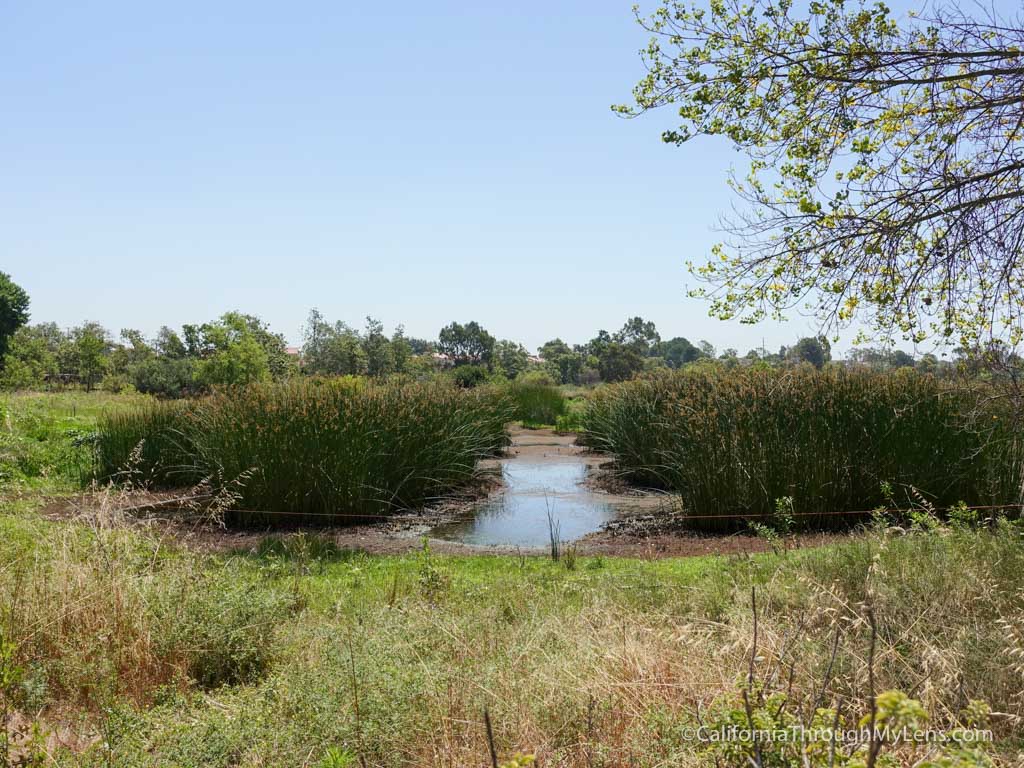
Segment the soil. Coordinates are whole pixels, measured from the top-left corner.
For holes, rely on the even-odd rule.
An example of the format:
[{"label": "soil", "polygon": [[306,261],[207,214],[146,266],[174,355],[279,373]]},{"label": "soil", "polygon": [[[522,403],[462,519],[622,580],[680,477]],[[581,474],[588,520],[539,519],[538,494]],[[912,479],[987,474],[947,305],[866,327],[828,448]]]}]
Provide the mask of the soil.
[{"label": "soil", "polygon": [[[316,533],[333,541],[340,548],[379,554],[402,554],[418,550],[431,528],[466,514],[482,498],[501,491],[501,462],[521,457],[536,461],[576,458],[589,466],[588,489],[625,510],[602,529],[576,541],[577,554],[653,558],[762,552],[771,550],[772,542],[749,534],[705,535],[682,529],[671,495],[632,488],[618,480],[609,457],[575,445],[575,435],[514,427],[511,431],[512,441],[504,457],[483,461],[478,485],[464,497],[421,511],[396,515],[383,521],[342,527],[317,528]],[[181,493],[120,492],[113,500],[108,493],[85,494],[48,503],[41,512],[50,519],[80,518],[87,520],[111,519],[151,530],[170,541],[203,551],[219,552],[252,550],[269,534],[286,535],[290,532],[224,529],[197,512],[205,499]],[[476,546],[428,537],[432,553],[456,555],[497,554],[546,555],[546,549],[525,549],[503,546]],[[850,537],[842,533],[812,533],[795,535],[774,544],[788,548],[818,546]]]}]

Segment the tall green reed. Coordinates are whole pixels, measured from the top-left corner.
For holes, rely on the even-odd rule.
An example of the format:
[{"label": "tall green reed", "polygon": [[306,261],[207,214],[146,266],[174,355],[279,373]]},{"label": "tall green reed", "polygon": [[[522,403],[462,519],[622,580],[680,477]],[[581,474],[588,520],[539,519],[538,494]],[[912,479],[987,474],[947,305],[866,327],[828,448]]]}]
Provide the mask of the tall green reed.
[{"label": "tall green reed", "polygon": [[[472,479],[478,460],[500,451],[506,440],[504,426],[511,417],[510,402],[498,393],[460,390],[444,383],[393,383],[365,385],[342,381],[300,379],[280,384],[259,384],[242,389],[219,391],[176,414],[181,419],[170,429],[152,412],[128,413],[101,423],[101,466],[106,470],[131,459],[131,450],[140,438],[146,437],[140,463],[145,471],[168,462],[159,447],[167,447],[176,460],[179,447],[187,448],[192,477],[212,477],[223,483],[238,481],[238,509],[229,514],[229,522],[242,525],[318,524],[350,522],[423,505]],[[184,475],[156,472],[154,476],[173,484]],[[176,442],[162,437],[169,433],[184,438]],[[158,447],[144,447],[154,441]]]},{"label": "tall green reed", "polygon": [[[694,524],[705,529],[729,529],[745,524],[741,521],[713,518],[723,515],[771,516],[779,498],[792,497],[792,509],[805,525],[833,525],[847,518],[825,515],[911,500],[913,487],[941,507],[963,500],[971,504],[1015,504],[1021,500],[1022,443],[1009,427],[1008,415],[987,407],[977,386],[958,386],[911,372],[888,374],[841,370],[818,371],[796,370],[687,371],[664,374],[603,388],[592,397],[585,415],[584,443],[615,455],[621,471],[633,482],[677,491]],[[882,486],[894,488],[897,499],[889,498]]]},{"label": "tall green reed", "polygon": [[527,424],[540,425],[555,425],[560,417],[566,413],[567,403],[558,387],[542,381],[513,381],[508,386],[508,393],[512,400],[515,410],[515,419]]}]

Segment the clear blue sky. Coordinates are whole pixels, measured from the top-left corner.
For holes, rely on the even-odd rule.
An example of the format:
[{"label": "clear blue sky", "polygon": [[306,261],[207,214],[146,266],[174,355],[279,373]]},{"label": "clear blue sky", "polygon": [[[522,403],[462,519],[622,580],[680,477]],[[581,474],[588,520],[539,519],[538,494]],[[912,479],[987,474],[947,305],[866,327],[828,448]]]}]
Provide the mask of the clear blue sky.
[{"label": "clear blue sky", "polygon": [[715,240],[714,221],[730,204],[725,170],[744,161],[727,143],[704,140],[680,149],[661,145],[658,134],[673,121],[668,112],[629,122],[613,116],[608,105],[627,100],[641,69],[637,52],[647,38],[631,18],[631,0],[496,3],[180,2],[17,3],[0,1],[0,100],[0,266],[31,294],[33,321],[54,320],[65,327],[89,319],[152,333],[160,326],[206,321],[231,308],[256,313],[295,344],[310,306],[359,326],[367,313],[429,339],[448,321],[477,319],[497,336],[518,339],[533,348],[554,335],[578,343],[637,314],[655,321],[664,337],[681,335],[739,349],[790,342],[813,327],[805,318],[753,328],[710,320],[703,303],[686,297],[687,259],[702,260]]}]

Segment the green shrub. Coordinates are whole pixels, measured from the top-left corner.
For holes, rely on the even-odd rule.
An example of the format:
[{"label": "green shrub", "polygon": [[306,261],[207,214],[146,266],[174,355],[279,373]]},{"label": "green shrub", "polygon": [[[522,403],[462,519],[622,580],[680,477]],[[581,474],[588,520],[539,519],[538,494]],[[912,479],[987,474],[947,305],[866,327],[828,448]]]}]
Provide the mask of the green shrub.
[{"label": "green shrub", "polygon": [[515,419],[527,424],[544,425],[555,425],[560,417],[566,413],[566,402],[557,386],[539,381],[525,380],[516,380],[507,387],[515,408]]},{"label": "green shrub", "polygon": [[165,607],[167,614],[161,624],[170,630],[160,640],[163,656],[181,660],[190,678],[203,688],[210,689],[226,685],[250,683],[260,678],[269,666],[273,656],[274,629],[296,608],[295,598],[284,592],[263,587],[257,588],[234,569],[225,568],[223,573],[206,576],[196,582],[186,584],[180,593],[169,592],[164,595],[174,601]]},{"label": "green shrub", "polygon": [[485,367],[477,365],[460,365],[451,370],[451,376],[456,385],[462,388],[469,389],[477,387],[487,381],[488,373]]},{"label": "green shrub", "polygon": [[[1017,503],[1021,497],[1022,441],[1008,427],[1007,413],[982,411],[983,393],[910,372],[888,373],[838,371],[785,370],[685,371],[659,375],[603,388],[594,394],[585,412],[583,443],[615,455],[621,471],[634,482],[678,491],[690,516],[748,515],[771,519],[779,499],[791,497],[790,509],[802,523],[826,524],[851,519],[808,515],[873,509],[881,505],[918,503],[911,488],[921,490],[938,508],[964,501],[972,505]],[[736,528],[742,520],[702,520],[702,528]],[[894,488],[897,498],[889,498],[884,488]]]},{"label": "green shrub", "polygon": [[354,385],[349,380],[295,380],[278,384],[262,383],[239,389],[225,390],[181,408],[169,403],[106,419],[100,424],[99,453],[102,476],[113,476],[121,467],[133,464],[138,475],[174,485],[208,476],[228,483],[237,481],[238,506],[243,510],[230,513],[228,522],[247,524],[310,524],[343,523],[423,505],[471,479],[478,460],[497,452],[507,442],[504,426],[512,415],[506,396],[491,390],[463,390],[442,382]]}]

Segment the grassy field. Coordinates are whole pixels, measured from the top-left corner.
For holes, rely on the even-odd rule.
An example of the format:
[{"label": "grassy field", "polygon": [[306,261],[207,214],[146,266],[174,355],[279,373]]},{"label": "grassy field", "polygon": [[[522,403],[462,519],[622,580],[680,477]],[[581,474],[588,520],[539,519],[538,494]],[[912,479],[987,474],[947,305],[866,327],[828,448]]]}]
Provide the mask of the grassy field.
[{"label": "grassy field", "polygon": [[[1020,528],[1007,525],[994,532],[920,533],[894,539],[875,536],[834,548],[746,558],[698,558],[656,561],[581,558],[569,566],[542,558],[405,556],[385,557],[338,551],[323,539],[306,535],[267,539],[254,552],[203,556],[99,519],[65,524],[45,522],[23,513],[0,516],[4,639],[7,644],[5,704],[38,724],[51,762],[67,765],[295,766],[348,764],[387,765],[486,765],[488,748],[482,717],[489,709],[501,758],[524,751],[551,765],[706,765],[705,747],[683,737],[698,718],[727,717],[739,704],[752,651],[756,695],[786,694],[793,714],[800,717],[841,700],[845,718],[854,721],[867,711],[869,630],[864,605],[869,603],[877,622],[876,686],[912,692],[938,727],[950,727],[974,699],[987,701],[1000,716],[992,719],[998,755],[1020,750],[1021,674],[1024,562]],[[74,750],[62,750],[47,733],[63,734]],[[758,605],[756,650],[751,587]]]},{"label": "grassy field", "polygon": [[[843,545],[762,555],[655,560],[618,558],[444,557],[428,552],[384,557],[337,549],[326,535],[302,533],[265,537],[246,551],[213,552],[189,547],[168,529],[128,524],[116,511],[127,500],[111,487],[76,520],[43,520],[38,511],[49,497],[64,495],[75,486],[76,440],[101,414],[138,401],[27,396],[5,401],[5,469],[27,451],[39,451],[41,474],[5,474],[0,493],[0,704],[13,741],[0,746],[0,762],[33,758],[39,766],[485,766],[491,764],[483,710],[489,711],[497,756],[503,764],[521,752],[551,766],[750,766],[754,745],[697,743],[691,728],[746,720],[746,703],[758,724],[810,722],[816,717],[853,724],[870,712],[871,691],[901,690],[920,703],[921,710],[893,696],[880,697],[879,717],[928,722],[937,729],[982,720],[996,738],[987,750],[1001,767],[1021,764],[1024,675],[1024,528],[1006,521],[991,526],[920,524],[902,536],[878,527]],[[765,748],[764,765],[802,766],[803,757],[780,745]],[[926,765],[927,748],[905,745],[890,751],[902,765]],[[966,752],[948,766],[987,765]],[[861,765],[840,750],[834,766]],[[812,768],[830,764],[825,753],[814,753]],[[30,433],[42,447],[23,447]]]}]

